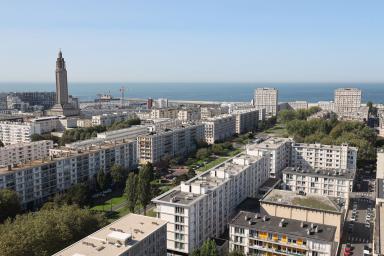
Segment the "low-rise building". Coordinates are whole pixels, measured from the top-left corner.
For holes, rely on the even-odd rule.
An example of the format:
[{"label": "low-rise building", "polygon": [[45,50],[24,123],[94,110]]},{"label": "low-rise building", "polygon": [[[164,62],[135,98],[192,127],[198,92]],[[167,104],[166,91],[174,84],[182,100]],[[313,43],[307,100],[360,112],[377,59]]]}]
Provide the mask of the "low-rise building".
[{"label": "low-rise building", "polygon": [[256,144],[247,145],[246,149],[247,153],[252,155],[259,156],[266,156],[270,161],[270,177],[275,178],[282,178],[282,170],[290,165],[291,145],[292,141],[287,138],[270,138],[260,143]]},{"label": "low-rise building", "polygon": [[178,119],[184,122],[195,121],[200,120],[201,114],[200,116],[200,112],[198,108],[190,108],[188,109],[180,109],[178,112]]},{"label": "low-rise building", "polygon": [[201,124],[185,124],[176,128],[166,129],[157,129],[150,133],[138,136],[138,155],[140,163],[148,163],[146,162],[156,163],[167,157],[181,156],[196,149],[198,143],[204,141],[204,126]]},{"label": "low-rise building", "polygon": [[47,158],[49,155],[49,150],[53,148],[53,142],[49,140],[44,140],[40,141],[26,143],[21,143],[10,145],[4,147],[0,147],[0,167],[5,167],[9,165],[14,165],[26,163],[39,159]]},{"label": "low-rise building", "polygon": [[299,167],[305,169],[309,168],[326,169],[352,170],[356,170],[357,154],[358,149],[356,147],[352,147],[347,144],[337,145],[312,144],[300,143],[292,143],[291,166],[295,167]]},{"label": "low-rise building", "polygon": [[227,107],[225,108],[218,106],[216,107],[201,107],[200,112],[201,110],[201,119],[206,119],[221,115],[226,114],[228,114],[228,110],[229,110]]},{"label": "low-rise building", "polygon": [[123,113],[118,113],[104,114],[100,115],[92,116],[92,125],[95,126],[109,126],[116,122],[126,121],[127,120],[132,119],[137,117],[135,113],[131,112],[121,112]]},{"label": "low-rise building", "polygon": [[156,218],[135,214],[128,214],[99,230],[75,243],[56,253],[54,256],[119,256],[161,256],[166,255],[166,229],[167,223],[164,221]]},{"label": "low-rise building", "polygon": [[257,130],[258,126],[259,115],[259,111],[254,109],[249,109],[251,110],[236,110],[232,112],[232,115],[234,115],[236,120],[236,132],[237,134],[241,134]]},{"label": "low-rise building", "polygon": [[0,189],[7,188],[14,190],[18,193],[24,207],[28,206],[39,205],[47,200],[58,192],[66,190],[75,184],[92,181],[99,171],[109,172],[111,167],[115,164],[119,165],[129,170],[137,169],[137,146],[136,141],[123,141],[105,142],[102,144],[73,147],[71,148],[64,147],[56,149],[50,149],[50,157],[47,159],[42,159],[22,164],[0,168]]},{"label": "low-rise building", "polygon": [[303,256],[307,255],[328,256],[334,256],[337,248],[337,243],[335,240],[336,227],[323,224],[315,224],[310,221],[302,221],[280,217],[264,215],[250,212],[240,211],[231,221],[229,227],[229,231],[230,251],[235,251],[243,253],[245,255],[292,255]]},{"label": "low-rise building", "polygon": [[156,204],[156,210],[159,218],[168,222],[167,231],[167,249],[170,254],[179,255],[187,255],[200,246],[209,238],[219,237],[226,229],[231,216],[235,213],[236,206],[238,205],[248,197],[257,195],[258,189],[268,178],[269,162],[266,157],[251,156],[243,153],[185,182],[182,182],[181,185],[153,199],[152,202]]},{"label": "low-rise building", "polygon": [[178,117],[178,109],[172,108],[154,108],[152,109],[151,110],[151,118],[154,119],[164,118],[177,119]]},{"label": "low-rise building", "polygon": [[356,172],[355,170],[342,170],[318,169],[308,168],[304,169],[302,168],[288,167],[283,170],[283,181],[285,189],[298,192],[302,192],[307,195],[308,193],[341,198],[348,199],[350,192],[352,192],[353,185]]},{"label": "low-rise building", "polygon": [[213,144],[218,141],[222,141],[233,136],[236,132],[236,120],[234,116],[229,114],[225,114],[203,120],[202,122],[204,125],[205,141],[209,144]]},{"label": "low-rise building", "polygon": [[6,145],[15,144],[20,143],[31,142],[31,136],[34,134],[41,134],[40,124],[36,123],[26,122],[10,122],[4,121],[6,122],[0,122],[0,141],[1,141]]},{"label": "low-rise building", "polygon": [[312,223],[333,226],[337,229],[334,236],[334,241],[338,243],[341,238],[341,232],[343,228],[344,218],[346,211],[344,207],[342,206],[340,201],[335,198],[313,194],[300,195],[299,193],[291,191],[273,189],[265,195],[263,199],[260,202],[262,208],[266,215]]},{"label": "low-rise building", "polygon": [[308,109],[308,102],[306,101],[294,101],[292,102],[288,102],[288,107],[293,110],[306,109],[304,110]]}]

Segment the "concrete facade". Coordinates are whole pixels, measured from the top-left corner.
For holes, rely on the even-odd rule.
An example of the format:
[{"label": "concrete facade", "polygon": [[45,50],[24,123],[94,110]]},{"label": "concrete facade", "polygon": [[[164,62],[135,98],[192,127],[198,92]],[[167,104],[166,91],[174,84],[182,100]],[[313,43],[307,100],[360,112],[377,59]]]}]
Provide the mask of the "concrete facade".
[{"label": "concrete facade", "polygon": [[255,108],[260,109],[265,108],[266,110],[266,115],[270,117],[271,116],[276,116],[278,111],[278,90],[275,88],[256,88],[254,94],[254,104]]},{"label": "concrete facade", "polygon": [[236,120],[234,116],[229,114],[225,114],[203,120],[202,122],[204,125],[205,141],[209,144],[213,144],[218,141],[222,141],[233,136],[236,132]]}]

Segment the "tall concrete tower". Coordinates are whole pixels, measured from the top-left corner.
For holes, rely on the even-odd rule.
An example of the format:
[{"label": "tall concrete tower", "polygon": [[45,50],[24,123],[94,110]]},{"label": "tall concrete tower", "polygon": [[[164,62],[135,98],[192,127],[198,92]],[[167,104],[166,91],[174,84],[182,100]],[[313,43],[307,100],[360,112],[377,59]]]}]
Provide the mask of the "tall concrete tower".
[{"label": "tall concrete tower", "polygon": [[67,72],[65,62],[60,49],[56,63],[56,103],[64,107],[68,102],[68,89],[67,76]]},{"label": "tall concrete tower", "polygon": [[78,99],[68,95],[68,89],[67,72],[65,62],[60,49],[56,62],[56,104],[52,107],[53,108],[46,113],[49,115],[58,115],[71,116],[78,115],[80,112],[78,108],[77,101]]}]

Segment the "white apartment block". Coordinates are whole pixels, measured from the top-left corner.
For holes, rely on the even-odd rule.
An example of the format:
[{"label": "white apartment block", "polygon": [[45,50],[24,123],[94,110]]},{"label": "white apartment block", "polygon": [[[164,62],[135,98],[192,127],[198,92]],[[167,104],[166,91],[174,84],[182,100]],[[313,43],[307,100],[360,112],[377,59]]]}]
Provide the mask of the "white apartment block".
[{"label": "white apartment block", "polygon": [[213,144],[218,141],[222,141],[233,136],[236,132],[236,118],[232,115],[228,114],[224,114],[203,120],[202,122],[204,125],[205,141],[209,144]]},{"label": "white apartment block", "polygon": [[236,120],[236,132],[237,134],[241,134],[257,130],[259,117],[259,111],[254,109],[250,109],[248,110],[236,110],[232,112],[232,115],[234,115]]},{"label": "white apartment block", "polygon": [[291,164],[292,167],[299,167],[305,169],[311,168],[314,169],[327,169],[350,170],[356,170],[357,153],[358,149],[354,147],[348,146],[347,144],[343,144],[339,146],[333,145],[314,144],[296,143],[292,143]]},{"label": "white apartment block", "polygon": [[185,182],[182,182],[181,185],[153,199],[152,202],[156,204],[156,210],[159,218],[168,222],[167,229],[167,247],[169,255],[188,255],[195,249],[200,247],[204,241],[210,238],[219,237],[226,230],[228,223],[235,212],[237,206],[248,197],[256,197],[259,188],[268,178],[269,166],[269,162],[267,158],[263,157],[251,156],[243,153]]},{"label": "white apartment block", "polygon": [[166,239],[167,223],[164,221],[156,218],[135,214],[128,214],[108,225],[53,255],[54,256],[139,256],[163,256],[167,254],[166,245]]},{"label": "white apartment block", "polygon": [[0,141],[1,141],[6,145],[15,144],[20,143],[31,142],[31,136],[34,134],[41,134],[40,124],[35,123],[31,123],[25,122],[27,123],[19,122],[0,122]]},{"label": "white apartment block", "polygon": [[323,110],[333,112],[335,112],[335,103],[332,101],[319,101],[318,103],[318,107],[319,107]]},{"label": "white apartment block", "polygon": [[7,188],[14,190],[19,194],[23,206],[39,205],[47,200],[58,192],[64,191],[75,184],[89,181],[94,179],[95,176],[101,169],[108,173],[111,167],[115,164],[119,165],[129,170],[136,168],[138,163],[137,158],[137,146],[136,141],[120,142],[116,141],[112,143],[107,143],[75,149],[71,148],[50,149],[50,159],[42,159],[33,161],[26,164],[22,164],[0,168],[0,189]]},{"label": "white apartment block", "polygon": [[376,178],[380,179],[384,179],[384,149],[379,149],[377,152],[377,165]]},{"label": "white apartment block", "polygon": [[292,101],[294,102],[289,102],[287,103],[290,109],[297,110],[302,109],[306,109],[304,110],[308,109],[308,102],[306,101]]},{"label": "white apartment block", "polygon": [[182,109],[178,111],[178,119],[184,122],[195,121],[200,120],[200,113],[199,109],[195,108],[193,109]]},{"label": "white apartment block", "polygon": [[334,100],[335,106],[335,112],[339,114],[350,113],[357,111],[361,106],[361,99],[362,93],[360,89],[354,88],[339,88],[335,90],[335,96]]},{"label": "white apartment block", "polygon": [[204,141],[204,125],[200,124],[185,124],[185,125],[170,129],[166,129],[162,130],[158,129],[155,131],[148,134],[138,136],[137,141],[139,163],[147,163],[145,162],[157,163],[165,157],[174,157],[183,155],[196,149],[198,143]]},{"label": "white apartment block", "polygon": [[41,134],[48,133],[55,131],[60,130],[61,122],[60,124],[60,119],[65,119],[65,117],[63,116],[48,116],[44,117],[41,117],[35,118],[29,121],[29,122],[34,123],[40,126],[40,130]]},{"label": "white apartment block", "polygon": [[155,108],[151,110],[151,118],[154,119],[164,118],[177,119],[178,117],[178,109],[170,108]]},{"label": "white apartment block", "polygon": [[349,195],[352,191],[356,170],[346,170],[314,169],[307,169],[291,167],[287,167],[287,168],[283,170],[283,181],[285,189],[293,191],[315,194],[326,196],[348,199]]},{"label": "white apartment block", "polygon": [[126,121],[127,120],[132,119],[137,117],[135,113],[129,112],[121,112],[123,113],[118,113],[104,114],[100,115],[92,116],[92,126],[109,126],[116,122]]},{"label": "white apartment block", "polygon": [[4,147],[0,147],[0,167],[4,167],[10,165],[14,165],[26,163],[31,162],[35,160],[45,158],[49,156],[49,150],[53,148],[53,142],[49,140],[44,140],[40,141],[26,143],[21,143],[10,145]]},{"label": "white apartment block", "polygon": [[272,216],[262,215],[258,213],[240,211],[230,223],[229,228],[229,247],[230,251],[235,251],[243,253],[245,255],[293,255],[302,256],[306,255],[317,256],[334,256],[337,248],[337,244],[334,240],[336,231],[336,227],[322,224],[315,224],[308,221],[302,221],[291,219]]},{"label": "white apartment block", "polygon": [[269,173],[270,177],[275,178],[282,178],[282,170],[290,165],[291,146],[292,140],[285,138],[270,138],[258,144],[247,145],[246,150],[247,154],[258,156],[265,156],[270,160],[269,169],[270,167]]},{"label": "white apartment block", "polygon": [[254,102],[255,108],[260,109],[265,108],[266,110],[266,115],[269,116],[275,116],[277,115],[278,107],[278,90],[274,88],[256,88],[254,94]]},{"label": "white apartment block", "polygon": [[224,114],[228,114],[228,108],[216,107],[201,107],[200,111],[201,113],[201,119],[206,119],[217,116]]}]

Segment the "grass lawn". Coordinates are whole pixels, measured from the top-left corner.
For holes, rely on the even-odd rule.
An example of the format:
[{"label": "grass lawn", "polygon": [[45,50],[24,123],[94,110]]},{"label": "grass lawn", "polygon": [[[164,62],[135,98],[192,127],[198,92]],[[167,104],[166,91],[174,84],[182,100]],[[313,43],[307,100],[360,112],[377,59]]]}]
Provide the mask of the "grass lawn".
[{"label": "grass lawn", "polygon": [[275,126],[265,131],[265,133],[269,134],[283,137],[287,137],[288,135],[288,134],[283,124],[276,124]]},{"label": "grass lawn", "polygon": [[212,161],[200,168],[196,170],[196,173],[200,173],[210,169],[217,165],[218,165],[227,160],[231,157],[232,157],[238,154],[243,150],[241,149],[236,149],[232,151],[226,156],[220,157]]},{"label": "grass lawn", "polygon": [[123,196],[119,196],[112,198],[108,200],[103,203],[98,204],[92,207],[91,210],[100,211],[109,211],[112,204],[112,208],[115,205],[117,205],[122,203],[127,200],[126,199],[124,195]]}]

